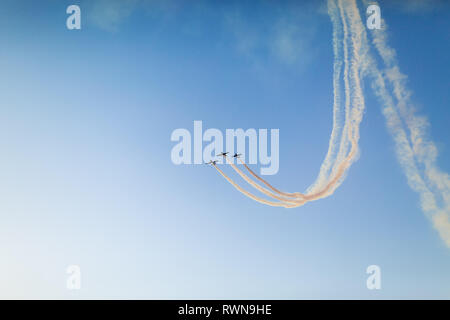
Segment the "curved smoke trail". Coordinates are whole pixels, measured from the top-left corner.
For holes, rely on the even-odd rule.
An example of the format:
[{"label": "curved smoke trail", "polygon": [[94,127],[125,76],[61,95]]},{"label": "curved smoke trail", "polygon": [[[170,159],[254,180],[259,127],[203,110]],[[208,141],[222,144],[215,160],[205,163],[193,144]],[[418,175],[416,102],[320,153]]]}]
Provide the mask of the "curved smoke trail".
[{"label": "curved smoke trail", "polygon": [[285,197],[288,197],[293,198],[291,197],[298,198],[304,198],[304,194],[298,192],[292,193],[288,193],[281,191],[274,187],[269,183],[258,175],[252,170],[239,158],[238,158],[242,165],[246,168],[249,173],[257,179],[268,187],[274,192]]},{"label": "curved smoke trail", "polygon": [[[273,187],[246,166],[247,170],[255,177],[282,197],[295,198],[291,199],[281,198],[258,185],[234,166],[233,168],[247,182],[258,190],[271,197],[281,201],[279,202],[270,202],[269,205],[282,206],[291,208],[301,206],[308,202],[320,199],[331,195],[342,182],[348,170],[358,155],[359,126],[364,108],[364,101],[360,85],[359,75],[361,71],[360,47],[358,42],[359,38],[354,29],[348,25],[345,19],[345,13],[340,5],[340,12],[334,2],[329,1],[329,11],[333,24],[333,44],[335,57],[333,78],[334,90],[333,117],[333,127],[330,139],[328,152],[322,165],[317,179],[305,194],[299,193],[289,193],[283,192]],[[341,67],[344,63],[343,79],[345,92],[345,110],[342,111],[340,93]],[[255,195],[237,189],[254,200]],[[235,183],[225,178],[236,187]],[[340,36],[344,37],[340,42]],[[258,202],[263,198],[258,198]],[[219,172],[224,176],[223,172]]]},{"label": "curved smoke trail", "polygon": [[[334,54],[333,73],[333,127],[330,138],[328,151],[322,164],[316,181],[308,188],[306,193],[288,193],[278,190],[251,170],[248,166],[243,163],[248,172],[271,189],[273,193],[257,184],[233,165],[233,169],[252,186],[267,195],[281,202],[273,202],[257,197],[241,188],[216,167],[223,176],[240,191],[250,198],[265,204],[290,208],[301,206],[310,201],[330,196],[343,181],[349,168],[359,155],[359,129],[365,106],[364,96],[361,86],[363,76],[370,77],[375,94],[382,102],[382,111],[386,119],[388,128],[395,141],[397,157],[405,173],[410,187],[420,195],[422,209],[431,220],[446,245],[450,247],[450,176],[440,170],[436,164],[437,148],[427,135],[428,124],[425,118],[416,116],[410,102],[411,92],[407,89],[405,81],[406,76],[401,73],[396,58],[396,51],[388,46],[386,32],[382,30],[371,31],[372,42],[384,65],[384,69],[380,71],[374,58],[370,52],[368,37],[355,0],[328,0],[328,10],[333,26],[333,50]],[[342,106],[341,81],[344,85],[344,109]],[[363,0],[367,6],[369,1]],[[383,23],[385,29],[387,24]]]},{"label": "curved smoke trail", "polygon": [[216,166],[218,165],[213,165],[216,170],[231,184],[239,191],[248,197],[258,202],[271,206],[284,207],[289,208],[294,206],[289,204],[282,202],[277,202],[269,201],[265,199],[258,197],[245,190],[241,187],[238,185],[221,170]]},{"label": "curved smoke trail", "polygon": [[268,196],[281,201],[285,203],[296,204],[300,204],[300,205],[305,203],[305,200],[293,199],[291,199],[284,197],[279,196],[270,191],[263,187],[262,187],[256,183],[239,169],[227,158],[229,157],[224,156],[224,157],[229,165],[249,184],[259,191],[263,193]]}]

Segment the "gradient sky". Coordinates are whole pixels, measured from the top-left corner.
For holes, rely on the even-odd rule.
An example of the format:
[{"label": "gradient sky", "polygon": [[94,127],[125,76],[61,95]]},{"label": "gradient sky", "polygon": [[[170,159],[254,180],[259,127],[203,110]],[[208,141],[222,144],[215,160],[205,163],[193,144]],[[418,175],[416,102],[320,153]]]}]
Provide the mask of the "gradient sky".
[{"label": "gradient sky", "polygon": [[[361,157],[350,169],[347,179],[332,196],[295,209],[266,207],[247,198],[231,187],[214,169],[204,166],[175,166],[170,160],[172,130],[179,128],[193,129],[193,120],[202,120],[204,128],[280,128],[280,171],[267,179],[285,191],[303,191],[314,181],[327,150],[332,121],[332,29],[325,2],[214,1],[39,1],[2,1],[0,13],[0,133],[0,167],[0,298],[100,298],[207,299],[398,298],[450,298],[450,251],[420,209],[418,195],[410,189],[395,156],[394,144],[386,128],[379,101],[372,95],[369,82],[365,84],[366,110],[361,127]],[[450,173],[449,107],[450,85],[449,51],[450,7],[442,1],[383,2],[379,6],[389,27],[390,45],[397,50],[400,67],[408,77],[416,107],[431,123],[431,135],[439,149],[439,166]],[[366,267],[372,264],[381,266],[382,290],[372,292],[366,288]],[[71,4],[81,5],[82,29],[70,31],[66,29],[66,7]],[[66,290],[66,267],[73,264],[81,266],[82,290]]]}]

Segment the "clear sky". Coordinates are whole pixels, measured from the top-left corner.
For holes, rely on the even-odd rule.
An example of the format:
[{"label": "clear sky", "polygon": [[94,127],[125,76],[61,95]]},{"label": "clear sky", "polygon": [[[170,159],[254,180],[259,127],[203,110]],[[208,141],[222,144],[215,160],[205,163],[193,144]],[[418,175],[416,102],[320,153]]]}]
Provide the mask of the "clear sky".
[{"label": "clear sky", "polygon": [[[311,298],[450,298],[450,251],[419,207],[419,196],[410,189],[394,153],[394,142],[387,130],[379,102],[365,82],[366,111],[361,125],[360,158],[351,168],[346,180],[332,196],[294,209],[267,207],[242,196],[211,168],[203,165],[173,165],[170,155],[174,142],[170,141],[171,132],[179,127],[193,131],[193,120],[202,120],[204,128],[269,128],[280,129],[280,172],[266,178],[285,191],[304,191],[315,179],[327,150],[332,123],[333,73],[332,27],[325,2],[313,1],[116,1],[6,1],[1,1],[0,16],[0,150],[0,298],[151,298],[155,299],[242,298],[294,299]],[[389,44],[398,51],[399,66],[407,76],[416,109],[431,123],[431,135],[440,150],[438,163],[443,171],[450,172],[449,100],[450,6],[443,1],[380,2],[382,15],[388,24]],[[82,30],[66,29],[66,8],[73,3],[81,6]],[[366,289],[366,267],[374,264],[381,267],[382,290]],[[82,275],[82,290],[66,289],[66,267],[78,264]],[[220,166],[231,175],[231,168]]]}]

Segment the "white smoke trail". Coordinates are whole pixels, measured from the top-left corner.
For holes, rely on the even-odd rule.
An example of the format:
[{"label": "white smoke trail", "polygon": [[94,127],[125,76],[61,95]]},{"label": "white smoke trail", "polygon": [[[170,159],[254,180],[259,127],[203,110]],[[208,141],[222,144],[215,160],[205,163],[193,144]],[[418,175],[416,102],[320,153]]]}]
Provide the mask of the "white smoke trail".
[{"label": "white smoke trail", "polygon": [[[335,1],[328,1],[329,13],[333,24],[333,28],[340,27],[337,21],[341,21],[343,32],[342,44],[344,69],[343,75],[345,102],[345,119],[344,126],[340,141],[339,150],[333,162],[331,171],[326,180],[314,185],[308,189],[307,195],[317,199],[314,195],[320,194],[320,198],[330,195],[336,190],[345,178],[347,171],[359,155],[359,149],[358,145],[359,137],[359,127],[361,122],[365,104],[360,82],[360,74],[362,70],[361,45],[361,36],[359,31],[353,25],[348,23],[345,16],[350,14],[342,8],[342,2],[340,0],[337,7]],[[340,54],[335,54],[335,64],[341,65]],[[333,43],[338,42],[340,39],[333,38]],[[335,78],[334,83],[340,83]],[[335,87],[335,91],[340,89]],[[339,35],[334,32],[333,35]],[[330,139],[330,144],[332,143],[332,139]]]},{"label": "white smoke trail", "polygon": [[332,21],[333,33],[333,51],[334,55],[333,70],[333,126],[329,142],[328,151],[320,169],[317,179],[307,190],[307,192],[315,192],[321,188],[326,182],[328,180],[331,173],[331,169],[336,159],[339,147],[338,143],[342,136],[343,130],[343,117],[341,103],[341,95],[340,80],[342,65],[342,42],[340,41],[343,31],[341,22],[339,16],[335,14],[336,7],[333,1],[328,4],[328,12]]},{"label": "white smoke trail", "polygon": [[[343,35],[342,41],[343,45],[343,60],[344,66],[343,79],[344,85],[345,107],[345,119],[343,132],[341,138],[339,151],[334,162],[332,171],[332,175],[335,175],[337,166],[343,162],[348,152],[351,127],[350,114],[350,93],[349,70],[349,33],[347,24],[344,17],[344,13],[342,9],[338,6],[338,14],[344,30]],[[329,1],[330,7],[334,1]]]},{"label": "white smoke trail", "polygon": [[[437,149],[435,145],[429,138],[427,133],[429,125],[425,118],[416,115],[410,101],[411,92],[406,85],[406,76],[401,73],[396,56],[396,51],[387,45],[386,23],[382,21],[383,29],[371,32],[372,42],[384,64],[385,69],[381,73],[372,59],[369,68],[373,79],[373,86],[376,93],[384,103],[383,112],[387,120],[389,129],[395,140],[397,156],[405,172],[410,187],[420,194],[421,206],[426,215],[432,220],[433,224],[448,247],[450,247],[450,178],[448,174],[440,170],[437,164]],[[388,92],[390,87],[392,95]],[[365,5],[369,3],[364,0]]]}]

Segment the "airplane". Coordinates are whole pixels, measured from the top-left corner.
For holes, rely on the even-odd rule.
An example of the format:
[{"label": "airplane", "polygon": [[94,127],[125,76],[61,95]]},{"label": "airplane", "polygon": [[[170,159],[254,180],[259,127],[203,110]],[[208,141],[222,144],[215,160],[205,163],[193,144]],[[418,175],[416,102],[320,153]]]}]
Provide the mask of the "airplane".
[{"label": "airplane", "polygon": [[209,164],[213,165],[216,165],[218,161],[216,160],[212,161],[214,160],[211,160],[207,163],[204,164],[211,165]]},{"label": "airplane", "polygon": [[216,156],[221,156],[226,157],[229,152],[221,152],[221,153]]},{"label": "airplane", "polygon": [[233,158],[239,158],[242,154],[235,153],[233,156]]}]

